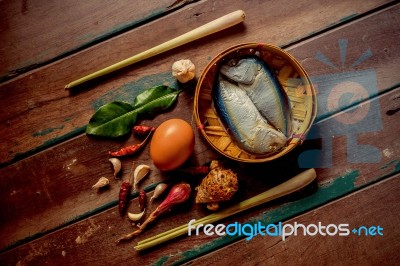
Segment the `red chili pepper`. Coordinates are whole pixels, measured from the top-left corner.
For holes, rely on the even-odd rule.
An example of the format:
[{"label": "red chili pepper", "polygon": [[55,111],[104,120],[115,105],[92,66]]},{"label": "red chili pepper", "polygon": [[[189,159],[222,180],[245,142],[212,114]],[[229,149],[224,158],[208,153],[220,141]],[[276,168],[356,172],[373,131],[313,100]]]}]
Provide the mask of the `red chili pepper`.
[{"label": "red chili pepper", "polygon": [[142,142],[138,144],[134,144],[126,147],[121,148],[120,150],[116,151],[113,152],[109,151],[109,155],[116,157],[117,157],[134,154],[135,153],[141,149],[146,144],[149,139],[150,136],[153,131],[150,131],[147,136]]},{"label": "red chili pepper", "polygon": [[169,211],[173,207],[189,199],[191,192],[191,188],[189,184],[185,183],[181,183],[173,186],[170,191],[166,198],[149,216],[139,227],[139,229],[124,236],[117,240],[117,244],[122,241],[128,240],[140,234],[144,231],[148,224],[153,222],[161,215]]},{"label": "red chili pepper", "polygon": [[145,209],[146,205],[146,201],[147,197],[145,191],[143,190],[142,189],[139,193],[139,203],[140,211],[143,211]]},{"label": "red chili pepper", "polygon": [[119,193],[119,212],[122,217],[125,213],[127,209],[129,198],[129,196],[131,189],[132,186],[129,181],[124,181],[121,185]]},{"label": "red chili pepper", "polygon": [[125,213],[127,209],[128,205],[130,192],[132,187],[134,163],[133,162],[130,177],[130,178],[126,180],[121,184],[119,194],[119,205],[118,203],[119,211],[120,215],[123,216]]},{"label": "red chili pepper", "polygon": [[188,167],[176,170],[178,171],[178,172],[191,175],[207,175],[209,173],[210,169],[210,167],[208,166],[191,166],[193,167]]},{"label": "red chili pepper", "polygon": [[138,125],[133,127],[133,133],[140,136],[146,135],[155,130],[155,127],[153,127],[142,125]]}]

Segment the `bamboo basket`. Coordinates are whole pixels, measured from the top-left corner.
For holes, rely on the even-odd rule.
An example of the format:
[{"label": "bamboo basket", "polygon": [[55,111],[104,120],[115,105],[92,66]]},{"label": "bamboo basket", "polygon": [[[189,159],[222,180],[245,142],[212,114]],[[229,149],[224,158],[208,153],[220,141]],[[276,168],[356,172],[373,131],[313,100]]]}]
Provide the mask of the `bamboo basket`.
[{"label": "bamboo basket", "polygon": [[[234,46],[220,53],[210,61],[200,76],[196,88],[194,100],[194,117],[198,128],[201,134],[214,149],[223,155],[236,161],[253,163],[270,161],[280,157],[286,154],[302,143],[316,116],[316,111],[317,103],[315,90],[311,82],[309,77],[298,61],[285,51],[275,46],[269,44],[253,43],[247,43]],[[221,64],[231,59],[243,55],[257,55],[266,63],[275,74],[283,88],[288,96],[291,105],[293,121],[292,131],[285,147],[279,151],[274,153],[262,155],[257,155],[251,154],[239,148],[231,138],[217,116],[213,108],[212,97],[211,95],[216,74]]]}]

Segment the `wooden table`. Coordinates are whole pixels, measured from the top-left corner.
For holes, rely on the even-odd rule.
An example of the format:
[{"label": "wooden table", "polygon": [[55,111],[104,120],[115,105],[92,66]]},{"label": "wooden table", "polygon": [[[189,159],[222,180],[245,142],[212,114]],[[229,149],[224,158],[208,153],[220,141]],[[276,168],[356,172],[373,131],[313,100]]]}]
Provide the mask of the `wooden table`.
[{"label": "wooden table", "polygon": [[[104,265],[109,264],[146,265],[150,264],[227,265],[285,264],[292,265],[394,265],[400,260],[400,203],[400,143],[398,139],[400,128],[400,51],[400,5],[395,1],[375,0],[361,1],[239,1],[134,1],[122,0],[112,4],[106,1],[4,1],[0,2],[0,104],[1,108],[0,173],[0,265]],[[312,130],[303,145],[279,160],[256,165],[229,163],[239,172],[240,189],[234,200],[243,200],[280,183],[306,168],[315,167],[317,172],[317,185],[297,194],[268,203],[222,221],[225,225],[236,222],[244,224],[259,221],[265,224],[282,222],[288,224],[348,224],[348,228],[380,226],[384,235],[357,235],[352,232],[347,236],[291,236],[283,241],[281,237],[257,236],[248,242],[244,237],[192,236],[181,237],[142,254],[133,251],[136,242],[208,214],[204,207],[194,204],[193,199],[166,215],[135,240],[117,245],[114,240],[135,228],[118,214],[117,199],[121,180],[113,180],[111,166],[107,152],[138,141],[134,136],[116,140],[93,138],[85,134],[85,127],[96,109],[103,104],[119,99],[132,100],[139,91],[159,84],[178,85],[170,73],[172,62],[187,57],[195,63],[198,77],[210,59],[229,46],[245,42],[265,42],[281,46],[299,60],[315,83],[318,95],[318,114]],[[244,23],[131,66],[76,91],[65,91],[64,86],[70,81],[145,50],[237,9],[245,10],[247,16]],[[198,133],[192,119],[194,85],[180,94],[177,105],[171,110],[143,123],[155,126],[169,118],[178,117],[190,122],[196,132],[196,147],[189,164],[201,165],[213,159],[226,160],[213,150]],[[123,158],[122,180],[128,176],[133,161],[150,165],[152,174],[140,184],[151,197],[155,183],[163,181],[170,183],[185,180],[195,186],[201,178],[174,175],[161,172],[152,164],[147,147],[140,155]],[[90,188],[102,176],[111,177],[110,188],[99,192]],[[131,211],[137,210],[137,192],[132,192]]]}]

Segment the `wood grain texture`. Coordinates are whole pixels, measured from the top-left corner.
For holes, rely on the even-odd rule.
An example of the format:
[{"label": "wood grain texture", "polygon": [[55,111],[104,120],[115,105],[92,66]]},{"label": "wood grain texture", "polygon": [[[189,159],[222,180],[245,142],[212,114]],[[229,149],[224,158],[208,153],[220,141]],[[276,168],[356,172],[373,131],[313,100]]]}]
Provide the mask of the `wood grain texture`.
[{"label": "wood grain texture", "polygon": [[[278,1],[258,3],[246,2],[246,10],[247,18],[245,24],[218,34],[218,38],[211,36],[123,70],[110,77],[80,89],[80,93],[68,93],[62,89],[70,81],[133,55],[188,31],[232,11],[243,7],[242,1],[229,1],[229,6],[223,1],[210,3],[206,1],[194,4],[194,8],[185,8],[171,15],[128,32],[62,60],[22,76],[17,79],[0,86],[0,101],[3,111],[0,115],[0,131],[4,132],[1,137],[0,154],[0,163],[9,162],[42,149],[71,135],[75,135],[83,129],[93,112],[93,104],[100,99],[123,93],[122,88],[147,77],[146,84],[155,84],[151,80],[161,73],[170,74],[170,66],[176,60],[183,58],[191,58],[196,65],[199,74],[211,57],[228,47],[238,43],[253,41],[268,42],[278,45],[285,45],[341,23],[356,14],[362,14],[385,3],[385,1],[367,1],[362,5],[357,5],[352,1],[341,1],[326,5],[319,1],[311,2],[305,0],[295,3]],[[397,62],[398,58],[391,50],[387,57]],[[309,51],[308,57],[313,57],[315,51]],[[292,16],[298,12],[303,16]]]},{"label": "wood grain texture", "polygon": [[[3,230],[2,247],[35,234],[48,231],[66,223],[81,215],[95,210],[100,211],[102,207],[110,203],[115,204],[115,196],[118,190],[118,182],[112,184],[110,193],[101,193],[101,199],[98,198],[96,192],[86,190],[102,175],[111,175],[111,166],[107,160],[106,151],[116,149],[127,143],[133,143],[139,140],[128,138],[117,142],[90,138],[82,135],[70,141],[0,170],[3,179],[7,185],[3,187],[4,194],[9,196],[2,198],[1,206],[9,206],[12,202],[13,207],[6,208],[2,216],[8,218],[3,220]],[[177,116],[191,122],[191,113],[186,111],[191,104],[193,90],[189,89],[180,96],[178,105],[172,112],[161,115],[149,123],[156,125],[165,119]],[[347,167],[346,145],[341,145],[346,141],[345,134],[335,138],[329,133],[328,138],[335,139],[332,148],[336,153],[332,155],[333,163],[339,162],[337,171],[331,170],[326,178],[328,180],[343,173],[343,167]],[[350,32],[354,32],[355,24],[323,37],[293,48],[290,52],[301,54],[309,50],[308,46],[315,47],[324,47],[325,43],[329,44],[336,41],[338,36],[345,36]],[[208,145],[196,135],[197,144],[193,163],[203,164],[216,154],[210,151]],[[374,25],[382,14],[360,21],[360,27],[367,27],[364,25]],[[151,179],[145,181],[143,185],[148,186],[164,177],[155,171]],[[128,174],[132,158],[123,159],[124,167],[124,177]],[[148,156],[145,151],[141,156],[133,158],[150,164]],[[311,75],[321,69],[320,64],[315,70],[310,63],[308,70]],[[48,222],[39,228],[36,226],[42,217],[46,217]],[[338,51],[332,48],[331,52],[325,51],[326,55],[333,58]],[[388,155],[394,151],[385,142],[380,151],[389,149]],[[371,142],[369,133],[360,140],[367,143]],[[379,56],[379,54],[365,62],[369,67],[373,66],[372,59]],[[24,188],[26,183],[32,184],[29,191]],[[33,206],[26,204],[26,198],[31,199]],[[376,47],[377,52],[383,49],[388,43],[383,43],[384,47]],[[392,140],[393,136],[387,130],[388,140]],[[64,206],[63,212],[60,216],[59,206]],[[396,100],[387,100],[388,103],[396,103]],[[383,110],[379,113],[383,114],[389,110]],[[392,159],[387,157],[384,162]],[[15,223],[19,225],[16,231]],[[382,29],[376,28],[377,33]],[[32,169],[32,165],[38,166]],[[390,9],[388,13],[394,12]]]},{"label": "wood grain texture", "polygon": [[[194,238],[180,238],[146,253],[139,255],[133,251],[134,241],[115,246],[114,242],[121,234],[133,230],[131,224],[125,219],[119,218],[115,203],[102,208],[98,207],[99,214],[93,213],[87,218],[55,231],[27,244],[17,247],[0,255],[0,261],[14,264],[21,260],[32,263],[53,263],[57,261],[67,264],[73,261],[80,261],[84,264],[100,264],[107,260],[117,263],[126,263],[135,259],[140,265],[163,261],[170,263],[187,261],[195,256],[199,256],[228,243],[232,240],[220,240],[213,237],[202,236]],[[276,222],[324,204],[368,184],[399,172],[400,168],[400,143],[396,141],[396,136],[387,128],[399,124],[397,115],[386,115],[382,117],[383,130],[365,135],[362,141],[377,147],[384,155],[379,163],[352,164],[347,161],[345,143],[335,140],[332,157],[334,162],[333,168],[318,169],[318,181],[320,189],[309,197],[288,199],[275,202],[223,221],[227,223],[238,221],[242,223],[254,219],[263,221]],[[22,236],[33,230],[37,232],[66,219],[76,211],[93,208],[96,201],[109,201],[116,198],[118,189],[112,186],[110,193],[97,194],[84,186],[80,177],[72,175],[56,190],[50,190],[41,200],[48,200],[60,193],[65,200],[61,202],[54,201],[45,208],[44,204],[40,213],[36,215],[24,215],[24,209],[7,215],[15,220],[1,226],[3,239],[10,241],[10,237]],[[230,164],[239,173],[240,183],[240,190],[234,201],[245,199],[281,182],[296,172],[298,154],[308,147],[306,143],[301,149],[287,157],[269,164],[251,165]],[[185,223],[194,218],[197,219],[207,214],[202,206],[194,206],[189,203],[162,218],[137,240],[141,240]],[[34,205],[33,192],[22,186],[11,196],[15,208],[24,207],[28,209]],[[373,100],[380,103],[382,115],[386,112],[394,100],[399,97],[399,88]],[[329,129],[338,117],[347,113],[341,113],[336,116],[315,124],[320,128]],[[183,178],[195,186],[200,181],[193,178],[173,176],[176,183]],[[160,180],[157,174],[146,181],[144,185]],[[137,198],[131,202],[131,210],[137,208]],[[60,185],[60,180],[54,180],[53,185]],[[30,180],[32,187],[36,186],[34,180]],[[14,193],[7,188],[6,195]],[[79,192],[74,186],[82,186]],[[15,224],[22,226],[15,230]],[[269,220],[272,212],[274,220]],[[18,192],[27,193],[24,197]],[[14,235],[10,236],[9,232],[13,232],[14,225]],[[96,253],[98,249],[102,250],[101,254]],[[63,257],[63,250],[68,256]],[[88,160],[96,160],[92,156]],[[50,183],[44,187],[50,187]],[[78,161],[77,166],[82,164]],[[91,183],[87,182],[89,188]],[[68,191],[71,195],[67,196]]]},{"label": "wood grain texture", "polygon": [[[111,5],[103,1],[92,1],[83,3],[75,0],[63,1],[0,1],[0,24],[2,41],[0,45],[0,79],[9,78],[49,61],[90,45],[141,24],[146,21],[150,21],[167,13],[167,9],[174,1],[169,0],[157,1],[119,1]],[[184,3],[189,1],[180,1]]]},{"label": "wood grain texture", "polygon": [[[325,155],[333,156],[333,164],[330,168],[318,169],[318,178],[319,188],[315,193],[296,201],[287,203],[280,205],[276,208],[267,208],[262,211],[256,211],[244,216],[239,215],[233,219],[229,219],[225,224],[236,222],[243,223],[243,221],[250,222],[261,221],[265,223],[275,223],[292,217],[326,203],[333,199],[342,197],[358,188],[366,186],[373,182],[394,174],[398,173],[400,169],[399,156],[394,151],[399,149],[400,143],[393,138],[386,148],[383,144],[383,139],[387,140],[391,134],[391,127],[400,128],[400,123],[393,120],[388,124],[382,120],[384,130],[377,132],[365,132],[359,140],[363,144],[367,144],[377,148],[377,150],[372,150],[373,153],[377,152],[381,157],[380,161],[376,163],[355,163],[350,160],[347,148],[349,145],[349,136],[336,138],[335,136],[329,135],[333,142],[333,146],[332,151],[325,147],[321,149],[333,152]],[[240,239],[239,237],[221,237],[206,243],[197,242],[193,249],[187,250],[179,251],[157,259],[157,263],[163,263],[167,265],[174,264],[180,264],[184,262],[226,246]],[[260,173],[275,175],[274,171],[279,171],[276,175],[283,172],[278,169],[294,169],[296,165],[290,165],[291,157],[286,157],[280,166],[276,165],[269,167],[262,166],[253,172],[247,167],[245,173],[250,174],[246,178],[250,183],[249,187],[252,191],[264,185],[257,182],[254,177],[261,178]],[[370,102],[370,106],[377,104],[381,105],[382,110],[382,114],[387,113],[383,110],[392,110],[393,105],[398,105],[399,89],[398,89]],[[327,132],[337,126],[336,122],[341,116],[345,116],[352,112],[352,109],[347,112],[343,112],[326,120],[318,122],[315,127],[327,129]],[[358,154],[359,158],[369,157],[366,151]],[[373,124],[379,117],[368,120]],[[292,154],[295,161],[297,160],[299,154]],[[210,239],[210,237],[203,236],[199,239]],[[322,139],[322,144],[327,141],[328,139]],[[388,115],[382,118],[385,120],[391,115]],[[396,252],[392,248],[389,252]],[[308,149],[303,146],[302,149]]]},{"label": "wood grain texture", "polygon": [[[397,140],[400,93],[398,75],[399,55],[396,48],[399,38],[398,5],[394,5],[318,35],[314,33],[345,22],[356,13],[361,14],[383,3],[371,1],[362,6],[350,1],[323,5],[317,1],[283,5],[278,1],[249,6],[247,24],[222,33],[216,38],[210,37],[118,73],[113,77],[99,81],[90,88],[67,96],[62,88],[67,81],[132,53],[128,46],[133,46],[134,53],[159,43],[161,38],[182,33],[229,11],[240,8],[242,1],[232,1],[232,7],[223,1],[212,3],[206,1],[195,4],[195,9],[187,8],[60,61],[6,83],[0,87],[0,103],[4,108],[1,114],[1,162],[9,162],[19,153],[30,151],[35,154],[0,169],[1,186],[0,191],[0,265],[23,264],[89,264],[102,265],[106,262],[138,265],[182,263],[239,240],[201,236],[194,238],[183,237],[143,254],[136,254],[133,249],[134,241],[117,246],[113,242],[122,234],[134,229],[127,219],[119,217],[116,205],[120,180],[112,180],[110,188],[100,192],[90,189],[100,176],[112,176],[112,170],[106,153],[129,143],[137,143],[139,139],[128,137],[116,141],[93,138],[80,134],[94,109],[111,100],[131,98],[146,87],[166,83],[177,86],[169,73],[171,62],[182,57],[192,58],[200,71],[211,57],[224,48],[240,41],[271,41],[273,37],[281,46],[306,37],[307,39],[287,49],[303,62],[310,75],[321,81],[319,96],[326,100],[319,105],[325,107],[340,100],[338,96],[329,101],[330,89],[341,79],[363,82],[366,74],[369,86],[375,89],[369,96],[357,91],[338,108],[320,110],[321,114],[308,139],[301,148],[275,162],[257,165],[228,164],[239,173],[241,189],[232,202],[247,198],[279,183],[298,172],[298,158],[312,150],[319,150],[324,162],[330,161],[331,167],[318,169],[319,190],[309,196],[285,198],[229,219],[224,222],[260,220],[271,222],[285,220],[400,172],[400,144]],[[195,186],[200,182],[199,178],[159,172],[151,163],[147,148],[141,155],[123,158],[123,179],[128,176],[132,161],[149,164],[152,174],[140,184],[151,194],[155,184],[160,181],[177,182],[183,179]],[[137,240],[141,240],[207,214],[203,206],[193,206],[191,201],[161,219]],[[179,97],[178,103],[171,111],[145,123],[156,125],[168,118],[179,117],[192,122],[191,114],[193,91],[189,86]],[[202,164],[218,156],[196,132],[196,148],[190,164]],[[373,56],[353,68],[342,68],[340,39],[348,39],[346,63],[355,62],[365,50],[371,49]],[[353,128],[340,124],[359,110],[371,110],[365,124]],[[319,51],[340,68],[334,69],[314,58]],[[166,25],[178,20],[187,22],[184,26],[164,31]],[[281,27],[264,14],[267,9],[285,28]],[[137,200],[133,192],[130,210],[137,210]],[[310,157],[304,163],[319,164],[318,157]],[[300,18],[283,15],[302,10]],[[363,161],[364,157],[373,160],[378,153],[380,159],[375,162]],[[390,254],[394,251],[388,246],[381,254]],[[304,27],[299,20],[313,18]],[[277,243],[277,253],[286,247]],[[372,252],[375,260],[380,260],[381,255]],[[122,50],[110,53],[116,45]],[[37,154],[38,148],[51,147]],[[367,222],[366,217],[358,216],[361,222]],[[335,217],[329,211],[326,217]],[[386,215],[386,210],[382,210],[382,216]],[[256,262],[260,258],[249,258]],[[159,39],[153,40],[158,33]]]},{"label": "wood grain texture", "polygon": [[292,219],[286,222],[292,225],[296,222],[305,225],[322,223],[322,225],[335,224],[349,224],[349,230],[363,226],[381,226],[383,230],[383,236],[367,236],[363,235],[359,236],[352,233],[348,236],[304,236],[299,228],[299,235],[288,237],[284,242],[280,237],[258,236],[249,241],[243,240],[194,260],[184,265],[224,265],[235,264],[240,260],[242,265],[284,265],[310,265],[310,261],[315,265],[396,265],[400,258],[399,252],[400,244],[398,240],[400,233],[398,226],[400,219],[400,207],[399,202],[400,196],[397,192],[400,187],[400,174],[369,187]]},{"label": "wood grain texture", "polygon": [[[8,236],[15,240],[21,239],[21,233],[26,236],[58,227],[88,212],[101,211],[102,207],[115,206],[118,193],[121,182],[129,177],[131,166],[134,160],[136,165],[143,163],[151,166],[151,175],[140,183],[144,187],[168,178],[160,173],[152,163],[149,157],[149,144],[139,155],[122,158],[122,169],[121,180],[113,180],[112,164],[108,162],[108,151],[117,149],[121,147],[135,143],[139,143],[141,139],[133,137],[126,138],[123,142],[93,138],[83,135],[22,161],[0,170],[2,178],[7,185],[3,187],[2,193],[10,196],[2,199],[1,206],[11,206],[2,211],[1,216],[7,219],[1,219],[1,223],[6,223],[0,242],[2,247],[8,244]],[[89,188],[103,175],[111,179],[110,188],[104,191],[97,191]],[[172,112],[158,115],[156,119],[146,122],[147,125],[156,126],[165,120],[177,116]],[[180,106],[186,106],[190,104],[190,93],[182,93],[179,98]],[[180,112],[182,107],[178,107],[173,111],[183,113],[179,117],[189,122],[192,115],[188,112]],[[202,153],[205,146],[196,145],[196,153]],[[202,159],[203,163],[207,159],[200,156],[193,160],[193,164],[199,164],[195,160]],[[46,221],[38,229],[37,225],[44,217]],[[27,197],[32,204],[26,204]],[[30,184],[29,189],[26,188],[26,184]],[[7,171],[11,166],[12,172]],[[59,213],[62,206],[63,212]]]}]

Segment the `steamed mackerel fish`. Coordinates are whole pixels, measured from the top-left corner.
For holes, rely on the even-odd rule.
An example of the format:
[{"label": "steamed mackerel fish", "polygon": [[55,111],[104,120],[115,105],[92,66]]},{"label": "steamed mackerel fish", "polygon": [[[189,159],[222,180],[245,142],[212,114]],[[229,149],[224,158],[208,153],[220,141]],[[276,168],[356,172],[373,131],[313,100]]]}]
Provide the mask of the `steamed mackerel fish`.
[{"label": "steamed mackerel fish", "polygon": [[283,132],[289,135],[291,115],[287,97],[277,83],[273,76],[260,60],[255,58],[244,58],[235,63],[229,61],[227,65],[222,66],[220,71],[223,75],[219,74],[217,80],[216,88],[213,92],[213,96],[214,106],[220,118],[225,125],[236,140],[239,147],[248,152],[254,154],[264,154],[278,151],[286,145],[287,138]]},{"label": "steamed mackerel fish", "polygon": [[286,136],[267,123],[267,122],[261,115],[254,104],[247,95],[245,91],[232,83],[219,77],[218,88],[213,95],[215,107],[220,118],[230,130],[231,133],[237,141],[238,146],[252,154],[263,154],[273,152],[278,150],[286,144]]},{"label": "steamed mackerel fish", "polygon": [[291,125],[291,111],[288,98],[281,87],[274,75],[265,64],[264,62],[257,57],[247,57],[249,58],[237,59],[233,59],[221,67],[220,72],[226,77],[237,84],[241,89],[245,90],[249,97],[263,117],[276,128],[288,136],[290,135]]}]

